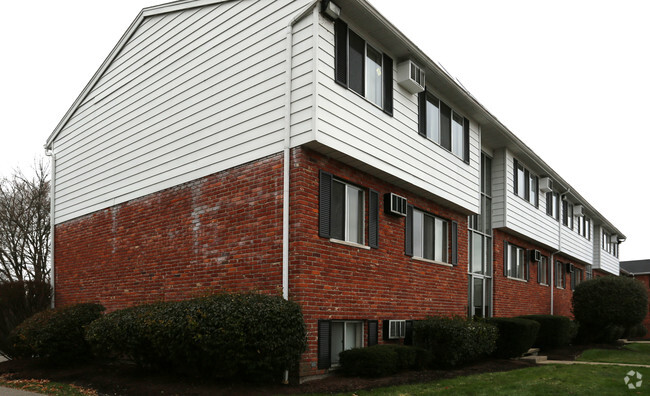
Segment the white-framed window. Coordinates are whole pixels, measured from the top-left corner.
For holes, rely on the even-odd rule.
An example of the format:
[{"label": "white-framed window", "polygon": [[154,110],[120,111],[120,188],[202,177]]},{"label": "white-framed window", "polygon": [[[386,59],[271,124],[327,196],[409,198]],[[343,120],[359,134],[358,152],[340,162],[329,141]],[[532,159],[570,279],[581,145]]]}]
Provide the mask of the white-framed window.
[{"label": "white-framed window", "polygon": [[572,272],[571,273],[571,290],[575,290],[575,287],[581,283],[583,279],[583,273],[582,269],[575,267],[574,267]]},{"label": "white-framed window", "polygon": [[364,244],[364,210],[365,204],[364,195],[364,191],[360,188],[335,179],[332,184],[332,209],[331,232],[332,238],[360,244]]},{"label": "white-framed window", "polygon": [[524,280],[528,280],[529,269],[528,268],[528,261],[526,255],[526,249],[510,243],[506,243],[506,268],[508,277]]},{"label": "white-framed window", "polygon": [[337,365],[339,362],[339,354],[340,352],[354,348],[358,348],[363,346],[363,322],[359,321],[331,321],[331,361],[332,365]]},{"label": "white-framed window", "polygon": [[449,223],[448,221],[417,209],[413,209],[412,226],[412,232],[413,256],[446,263],[450,262],[448,253],[449,247]]},{"label": "white-framed window", "polygon": [[406,333],[406,320],[389,320],[389,339],[395,339],[404,338]]},{"label": "white-framed window", "polygon": [[433,95],[425,91],[420,93],[419,102],[420,120],[419,133],[452,153],[459,158],[469,163],[469,120]]},{"label": "white-framed window", "polygon": [[588,280],[593,279],[593,274],[592,265],[586,265],[586,270],[585,279]]},{"label": "white-framed window", "polygon": [[546,214],[559,221],[559,194],[556,192],[547,192],[546,195]]},{"label": "white-framed window", "polygon": [[345,22],[339,19],[335,23],[335,81],[343,86],[365,98],[388,114],[392,116],[393,112],[393,61],[387,54],[383,53],[376,47],[369,44],[366,40],[349,28]]},{"label": "white-framed window", "polygon": [[549,270],[548,263],[548,258],[545,256],[541,256],[541,258],[539,262],[538,263],[538,282],[543,285],[548,285]]},{"label": "white-framed window", "polygon": [[538,192],[539,178],[523,166],[517,159],[513,159],[513,170],[514,194],[530,203],[536,207],[539,207],[539,194]]},{"label": "white-framed window", "polygon": [[565,201],[562,201],[562,224],[567,227],[571,229],[575,228],[574,227],[574,225],[573,204],[567,201],[567,200],[563,200]]}]

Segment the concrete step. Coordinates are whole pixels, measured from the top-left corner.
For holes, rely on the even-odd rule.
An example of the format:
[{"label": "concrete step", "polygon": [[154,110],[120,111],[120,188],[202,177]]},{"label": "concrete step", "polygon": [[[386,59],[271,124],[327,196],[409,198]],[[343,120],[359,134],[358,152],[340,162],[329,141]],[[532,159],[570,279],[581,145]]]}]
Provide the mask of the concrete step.
[{"label": "concrete step", "polygon": [[547,356],[529,355],[528,356],[524,356],[520,358],[520,360],[531,361],[535,363],[539,363],[547,361]]}]

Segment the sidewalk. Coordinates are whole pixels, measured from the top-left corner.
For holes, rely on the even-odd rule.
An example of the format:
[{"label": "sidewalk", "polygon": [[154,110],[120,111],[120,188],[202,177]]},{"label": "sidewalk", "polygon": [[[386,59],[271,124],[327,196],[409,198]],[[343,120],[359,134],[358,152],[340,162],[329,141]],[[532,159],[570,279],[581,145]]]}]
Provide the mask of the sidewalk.
[{"label": "sidewalk", "polygon": [[21,390],[11,388],[1,387],[0,388],[0,395],[3,396],[43,396],[43,394],[37,393]]}]

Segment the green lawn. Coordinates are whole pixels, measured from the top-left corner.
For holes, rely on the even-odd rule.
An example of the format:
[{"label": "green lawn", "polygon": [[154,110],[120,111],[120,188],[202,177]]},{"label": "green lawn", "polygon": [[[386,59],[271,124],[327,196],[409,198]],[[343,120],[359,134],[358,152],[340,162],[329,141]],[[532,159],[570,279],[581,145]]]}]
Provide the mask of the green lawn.
[{"label": "green lawn", "polygon": [[475,375],[428,383],[384,388],[366,391],[344,393],[340,395],[394,395],[405,396],[428,395],[547,395],[551,394],[566,395],[623,395],[627,394],[636,395],[650,395],[650,369],[641,368],[637,370],[644,376],[644,382],[640,388],[635,390],[629,390],[624,382],[624,378],[631,368],[616,366],[562,365],[544,365],[504,372]]},{"label": "green lawn", "polygon": [[24,390],[51,396],[97,396],[97,392],[93,390],[83,388],[68,384],[53,382],[46,380],[39,379],[25,380],[10,380],[3,376],[0,376],[0,386]]},{"label": "green lawn", "polygon": [[[592,349],[584,351],[580,357],[576,360],[585,361],[619,363],[639,364],[650,365],[650,344],[628,344],[622,350],[600,349]],[[650,378],[648,378],[649,384],[650,382]]]}]

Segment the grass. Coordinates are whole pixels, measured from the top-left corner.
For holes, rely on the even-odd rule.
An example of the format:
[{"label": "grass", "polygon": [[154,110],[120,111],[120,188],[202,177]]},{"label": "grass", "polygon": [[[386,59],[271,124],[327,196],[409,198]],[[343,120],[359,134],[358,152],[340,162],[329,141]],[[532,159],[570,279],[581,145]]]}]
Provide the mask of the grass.
[{"label": "grass", "polygon": [[622,363],[637,364],[650,365],[650,344],[639,344],[629,344],[619,350],[607,349],[592,349],[584,351],[580,357],[576,360],[585,361],[615,363]]},{"label": "grass", "polygon": [[93,390],[84,388],[69,384],[53,382],[46,380],[36,379],[26,380],[22,379],[16,380],[11,380],[4,376],[0,376],[0,386],[18,389],[53,396],[97,396],[97,392]]},{"label": "grass", "polygon": [[428,395],[544,395],[552,394],[583,395],[599,395],[644,394],[650,395],[650,369],[638,369],[649,382],[634,390],[629,390],[624,382],[625,377],[630,368],[617,366],[561,365],[544,365],[504,372],[475,375],[427,383],[392,387],[346,393],[340,395],[394,395],[405,396]]}]

